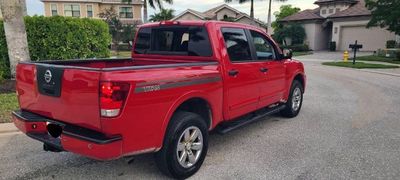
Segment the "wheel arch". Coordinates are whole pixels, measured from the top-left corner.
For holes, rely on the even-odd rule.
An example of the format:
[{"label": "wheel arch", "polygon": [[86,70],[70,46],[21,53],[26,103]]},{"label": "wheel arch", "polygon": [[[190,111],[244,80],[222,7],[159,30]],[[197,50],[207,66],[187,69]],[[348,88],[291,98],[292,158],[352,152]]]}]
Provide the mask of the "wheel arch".
[{"label": "wheel arch", "polygon": [[293,76],[291,76],[290,80],[289,78],[287,82],[287,86],[284,96],[284,98],[287,100],[289,96],[291,87],[294,80],[298,80],[301,84],[303,88],[303,94],[305,89],[306,83],[306,78],[304,73],[300,72],[295,72]]},{"label": "wheel arch", "polygon": [[305,84],[305,78],[303,74],[299,73],[297,73],[294,77],[291,82],[295,81],[293,80],[298,80],[301,84],[303,88],[303,92],[304,94]]},{"label": "wheel arch", "polygon": [[208,129],[210,130],[214,127],[215,117],[217,116],[214,108],[213,105],[210,100],[201,93],[199,92],[192,92],[182,96],[173,104],[164,119],[161,131],[161,137],[159,143],[159,147],[161,147],[164,140],[167,129],[170,123],[170,121],[172,117],[177,111],[182,110],[195,113],[200,115],[206,122]]}]

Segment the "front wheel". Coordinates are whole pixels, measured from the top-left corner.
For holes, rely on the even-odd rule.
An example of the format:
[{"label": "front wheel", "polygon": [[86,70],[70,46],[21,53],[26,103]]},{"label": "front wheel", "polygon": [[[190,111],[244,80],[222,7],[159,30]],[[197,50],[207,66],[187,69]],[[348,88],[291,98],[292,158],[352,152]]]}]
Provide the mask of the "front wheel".
[{"label": "front wheel", "polygon": [[178,179],[183,179],[189,177],[198,171],[202,164],[207,153],[208,145],[208,130],[205,122],[202,117],[194,113],[181,111],[176,113],[173,117],[168,128],[162,149],[156,153],[156,159],[159,169],[164,173]]},{"label": "front wheel", "polygon": [[285,103],[286,107],[281,111],[281,115],[289,118],[296,117],[300,111],[301,107],[302,107],[303,95],[304,90],[302,85],[299,81],[295,80],[294,80],[291,87],[289,97],[287,102]]}]

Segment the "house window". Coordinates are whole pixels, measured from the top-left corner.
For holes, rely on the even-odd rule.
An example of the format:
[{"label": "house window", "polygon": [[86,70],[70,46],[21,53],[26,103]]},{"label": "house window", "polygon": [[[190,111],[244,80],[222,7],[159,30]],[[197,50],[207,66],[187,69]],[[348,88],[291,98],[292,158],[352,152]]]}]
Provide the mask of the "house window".
[{"label": "house window", "polygon": [[58,15],[57,6],[57,4],[51,4],[51,15],[54,16]]},{"label": "house window", "polygon": [[326,9],[322,9],[324,10],[321,10],[321,14],[326,14]]},{"label": "house window", "polygon": [[337,34],[338,30],[338,27],[334,27],[334,34]]},{"label": "house window", "polygon": [[91,5],[87,5],[87,17],[93,17],[93,6]]},{"label": "house window", "polygon": [[329,9],[329,14],[332,14],[334,10],[335,9]]},{"label": "house window", "polygon": [[65,4],[64,7],[64,12],[65,16],[76,17],[80,17],[80,5],[78,4]]},{"label": "house window", "polygon": [[339,12],[340,12],[340,8],[336,8],[336,13]]},{"label": "house window", "polygon": [[120,13],[119,11],[120,18],[133,18],[133,12],[132,7],[120,7]]}]

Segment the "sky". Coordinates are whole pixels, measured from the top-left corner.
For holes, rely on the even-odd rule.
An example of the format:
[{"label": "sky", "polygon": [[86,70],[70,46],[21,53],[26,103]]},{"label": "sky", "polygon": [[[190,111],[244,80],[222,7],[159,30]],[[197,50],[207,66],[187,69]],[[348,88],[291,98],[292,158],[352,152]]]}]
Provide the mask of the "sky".
[{"label": "sky", "polygon": [[[177,15],[189,8],[202,12],[224,3],[224,0],[174,0],[172,5],[166,4],[164,6],[165,8],[174,9],[175,11],[175,15]],[[279,11],[279,7],[282,5],[290,4],[295,7],[299,7],[301,10],[310,9],[318,7],[312,3],[317,0],[289,0],[283,3],[273,0],[272,5],[272,12]],[[263,21],[267,21],[268,5],[268,0],[255,0],[255,7],[254,9],[255,13],[255,17]],[[43,3],[39,0],[27,0],[27,9],[29,15],[44,15],[44,7]],[[239,4],[233,0],[233,2],[228,4],[231,6],[250,15],[250,3]],[[150,15],[154,13],[160,11],[157,9],[155,10],[149,7],[148,14]]]}]

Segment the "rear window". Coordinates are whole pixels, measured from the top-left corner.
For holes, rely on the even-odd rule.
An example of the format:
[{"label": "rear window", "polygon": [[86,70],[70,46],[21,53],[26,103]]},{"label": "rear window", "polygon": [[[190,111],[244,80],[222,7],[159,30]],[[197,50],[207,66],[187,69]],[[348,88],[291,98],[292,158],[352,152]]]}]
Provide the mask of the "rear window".
[{"label": "rear window", "polygon": [[207,57],[212,56],[212,52],[208,34],[205,27],[197,26],[170,26],[166,27],[155,27],[141,28],[138,33],[134,51],[137,54],[157,54],[172,55],[195,56],[203,56]]}]

